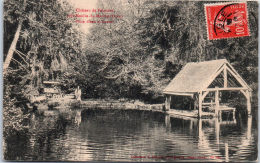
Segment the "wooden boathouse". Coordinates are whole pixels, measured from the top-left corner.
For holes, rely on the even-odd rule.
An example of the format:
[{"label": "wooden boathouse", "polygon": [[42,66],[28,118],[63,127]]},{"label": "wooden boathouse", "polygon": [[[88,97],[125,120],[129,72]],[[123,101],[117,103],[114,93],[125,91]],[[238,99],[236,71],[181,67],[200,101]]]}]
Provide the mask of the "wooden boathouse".
[{"label": "wooden boathouse", "polygon": [[[229,91],[234,92],[234,91],[242,93],[246,99],[247,103],[247,109],[249,116],[251,113],[251,94],[252,90],[237,72],[229,62],[225,59],[221,59],[219,60],[215,60],[200,62],[195,62],[187,63],[182,69],[166,87],[163,91],[163,93],[166,97],[165,106],[167,112],[171,114],[178,114],[186,116],[197,117],[201,117],[205,115],[209,115],[217,117],[224,111],[232,111],[234,116],[235,112],[235,108],[220,104],[220,93]],[[186,111],[181,111],[171,107],[174,102],[173,99],[174,96],[187,97],[188,95],[194,104],[192,110]],[[212,111],[204,111],[210,109]]]}]

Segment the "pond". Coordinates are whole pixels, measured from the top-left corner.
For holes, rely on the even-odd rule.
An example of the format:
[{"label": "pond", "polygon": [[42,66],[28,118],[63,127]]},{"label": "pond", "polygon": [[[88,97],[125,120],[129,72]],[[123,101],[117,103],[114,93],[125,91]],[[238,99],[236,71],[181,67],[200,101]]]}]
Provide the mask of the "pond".
[{"label": "pond", "polygon": [[257,159],[257,118],[251,116],[247,117],[242,113],[236,113],[235,119],[228,120],[210,119],[212,120],[180,117],[171,117],[163,113],[157,112],[134,110],[108,110],[86,109],[82,110],[74,110],[70,114],[46,117],[32,115],[29,131],[21,133],[5,138],[4,147],[4,160],[11,160],[40,161],[176,161],[181,160],[220,161],[248,161]]}]

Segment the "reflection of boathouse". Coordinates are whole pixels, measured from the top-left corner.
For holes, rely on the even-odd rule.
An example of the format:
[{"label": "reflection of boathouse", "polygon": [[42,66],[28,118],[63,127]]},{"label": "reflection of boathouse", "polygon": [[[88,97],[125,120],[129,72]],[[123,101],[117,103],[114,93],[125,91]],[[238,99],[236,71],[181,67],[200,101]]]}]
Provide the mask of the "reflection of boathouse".
[{"label": "reflection of boathouse", "polygon": [[[165,124],[169,131],[170,130],[173,138],[175,145],[181,150],[185,151],[185,154],[189,156],[209,156],[206,158],[213,158],[208,160],[202,160],[205,161],[212,161],[221,162],[233,160],[239,158],[246,153],[248,158],[248,148],[254,144],[254,140],[252,132],[252,116],[248,116],[247,119],[243,119],[243,123],[240,115],[239,121],[237,124],[236,120],[230,121],[228,123],[220,121],[219,118],[208,119],[187,117],[186,116],[172,115],[165,115]],[[192,138],[195,134],[198,138],[195,144]],[[239,136],[235,132],[234,128],[240,129]]]},{"label": "reflection of boathouse", "polygon": [[[247,101],[247,106],[248,114],[251,114],[251,88],[247,84],[225,58],[220,60],[216,60],[201,62],[194,62],[186,64],[183,68],[175,77],[164,90],[163,92],[166,96],[166,103],[165,101],[166,110],[171,114],[178,114],[182,115],[195,117],[210,116],[218,116],[219,112],[228,111],[233,111],[233,116],[236,108],[229,107],[228,104],[220,102],[220,100],[227,100],[225,99],[221,99],[220,96],[223,92],[234,92],[234,91],[242,93],[245,97]],[[180,110],[176,110],[176,104],[180,98],[189,101],[189,105],[191,109],[188,111]]]}]

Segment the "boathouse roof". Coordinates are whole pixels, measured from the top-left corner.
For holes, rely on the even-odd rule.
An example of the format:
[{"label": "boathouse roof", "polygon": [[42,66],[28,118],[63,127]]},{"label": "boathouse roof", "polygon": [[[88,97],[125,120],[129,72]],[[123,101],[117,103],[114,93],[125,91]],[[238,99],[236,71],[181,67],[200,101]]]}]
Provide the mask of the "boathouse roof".
[{"label": "boathouse roof", "polygon": [[207,91],[207,89],[216,87],[225,88],[230,91],[233,87],[236,91],[239,88],[244,89],[251,90],[247,84],[226,59],[221,59],[219,60],[215,60],[200,62],[191,62],[186,64],[182,69],[174,78],[163,91],[164,94],[188,95],[191,95],[197,92],[203,91]]}]

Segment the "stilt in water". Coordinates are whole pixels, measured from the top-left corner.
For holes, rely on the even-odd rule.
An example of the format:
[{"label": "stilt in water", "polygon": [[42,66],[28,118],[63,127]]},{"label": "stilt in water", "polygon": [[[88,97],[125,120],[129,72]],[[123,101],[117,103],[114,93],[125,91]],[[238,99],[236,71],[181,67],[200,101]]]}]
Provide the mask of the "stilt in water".
[{"label": "stilt in water", "polygon": [[165,122],[166,128],[171,128],[171,126],[170,115],[166,114],[165,117]]},{"label": "stilt in water", "polygon": [[77,125],[78,127],[80,124],[82,119],[81,114],[81,110],[78,110],[76,111],[75,122]]},{"label": "stilt in water", "polygon": [[251,139],[251,135],[252,125],[252,116],[249,115],[247,121],[247,139]]},{"label": "stilt in water", "polygon": [[228,143],[225,143],[225,161],[228,162],[229,160],[229,152],[228,149],[229,151],[228,147]]},{"label": "stilt in water", "polygon": [[220,125],[219,120],[216,116],[215,121],[215,133],[216,141],[219,148],[219,143],[220,129]]}]

